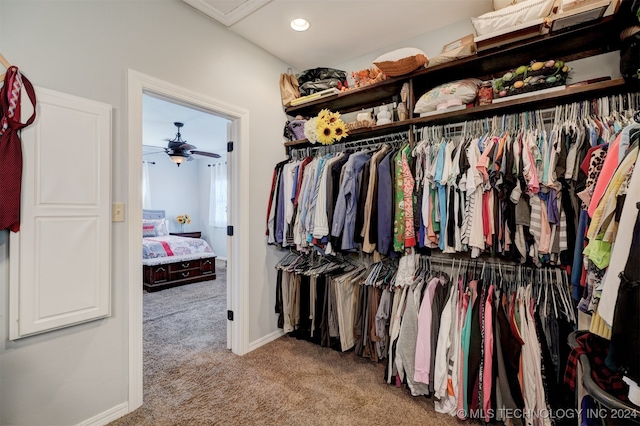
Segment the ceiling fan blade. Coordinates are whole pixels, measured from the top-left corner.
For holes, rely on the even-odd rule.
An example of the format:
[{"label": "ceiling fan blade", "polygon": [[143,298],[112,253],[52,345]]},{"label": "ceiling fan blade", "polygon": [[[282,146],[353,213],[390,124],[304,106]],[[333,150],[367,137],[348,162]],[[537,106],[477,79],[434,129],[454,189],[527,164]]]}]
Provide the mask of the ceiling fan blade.
[{"label": "ceiling fan blade", "polygon": [[147,149],[163,151],[166,150],[166,147],[159,146],[153,145],[142,145],[143,147],[143,149]]},{"label": "ceiling fan blade", "polygon": [[188,150],[190,151],[191,150],[197,149],[197,147],[193,145],[186,143],[184,143],[178,147],[179,149]]},{"label": "ceiling fan blade", "polygon": [[221,156],[219,154],[207,152],[205,151],[192,150],[191,153],[194,154],[200,155],[213,158],[221,158]]},{"label": "ceiling fan blade", "polygon": [[194,160],[193,156],[189,155],[187,158],[187,161],[192,161]]},{"label": "ceiling fan blade", "polygon": [[153,152],[143,153],[143,156],[151,155],[164,154],[166,153],[163,151],[156,151],[158,152]]}]

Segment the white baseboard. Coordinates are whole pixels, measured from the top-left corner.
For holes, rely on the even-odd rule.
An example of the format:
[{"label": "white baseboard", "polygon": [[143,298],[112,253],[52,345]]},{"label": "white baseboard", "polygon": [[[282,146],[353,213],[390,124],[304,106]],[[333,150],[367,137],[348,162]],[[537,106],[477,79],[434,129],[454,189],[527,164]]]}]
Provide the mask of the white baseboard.
[{"label": "white baseboard", "polygon": [[284,330],[277,330],[249,344],[248,353],[284,335]]},{"label": "white baseboard", "polygon": [[129,413],[128,406],[128,402],[124,402],[103,412],[91,418],[81,422],[75,426],[102,426],[107,424]]}]

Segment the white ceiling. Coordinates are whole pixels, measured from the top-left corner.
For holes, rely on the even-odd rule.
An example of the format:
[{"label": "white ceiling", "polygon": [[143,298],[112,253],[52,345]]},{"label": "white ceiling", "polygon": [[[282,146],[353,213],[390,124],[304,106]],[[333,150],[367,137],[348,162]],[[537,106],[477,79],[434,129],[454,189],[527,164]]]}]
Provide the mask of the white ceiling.
[{"label": "white ceiling", "polygon": [[[491,0],[182,0],[228,27],[230,31],[238,34],[299,70],[325,66],[333,66],[377,51],[440,28],[491,11]],[[166,138],[173,139],[176,133],[175,121],[183,122],[182,138],[204,151],[214,152],[226,157],[226,124],[228,120],[190,108],[145,95],[143,101],[143,145],[161,147],[166,147]],[[302,17],[310,21],[310,29],[305,32],[295,32],[290,27],[290,21]],[[144,149],[148,152],[154,149]]]},{"label": "white ceiling", "polygon": [[[325,66],[333,66],[377,51],[462,20],[477,16],[492,10],[491,0],[183,0],[227,26],[233,31],[299,70]],[[304,32],[293,31],[290,27],[290,21],[301,17],[310,21],[310,29]],[[232,24],[228,23],[230,15],[239,11],[249,14]]]},{"label": "white ceiling", "polygon": [[145,159],[151,160],[153,156],[147,155],[152,152],[164,152],[148,147],[156,147],[165,148],[168,143],[165,139],[174,139],[177,129],[173,123],[178,122],[185,123],[180,132],[182,139],[195,146],[200,150],[220,154],[222,158],[226,158],[227,130],[227,124],[229,120],[221,117],[167,101],[145,94],[143,98],[143,140]]}]

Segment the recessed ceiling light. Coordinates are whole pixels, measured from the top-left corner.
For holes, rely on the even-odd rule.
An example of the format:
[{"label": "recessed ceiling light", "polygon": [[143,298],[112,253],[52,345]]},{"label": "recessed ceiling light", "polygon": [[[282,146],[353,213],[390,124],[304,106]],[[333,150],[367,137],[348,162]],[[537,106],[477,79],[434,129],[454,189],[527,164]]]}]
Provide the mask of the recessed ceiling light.
[{"label": "recessed ceiling light", "polygon": [[309,22],[306,20],[302,18],[299,18],[292,20],[290,24],[291,28],[296,31],[306,31],[310,26]]}]

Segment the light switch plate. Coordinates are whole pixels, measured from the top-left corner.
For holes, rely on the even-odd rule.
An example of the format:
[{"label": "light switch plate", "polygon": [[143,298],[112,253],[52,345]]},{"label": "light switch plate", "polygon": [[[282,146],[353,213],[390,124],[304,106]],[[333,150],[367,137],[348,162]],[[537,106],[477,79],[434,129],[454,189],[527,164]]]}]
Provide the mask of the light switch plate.
[{"label": "light switch plate", "polygon": [[124,222],[125,220],[125,204],[123,203],[115,203],[115,201],[112,205],[112,222]]}]

